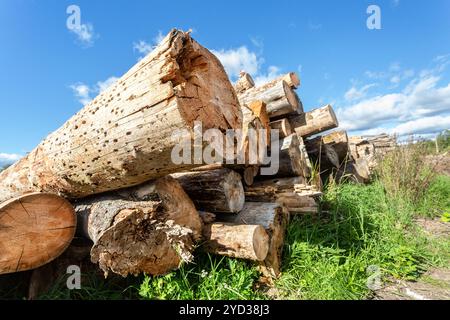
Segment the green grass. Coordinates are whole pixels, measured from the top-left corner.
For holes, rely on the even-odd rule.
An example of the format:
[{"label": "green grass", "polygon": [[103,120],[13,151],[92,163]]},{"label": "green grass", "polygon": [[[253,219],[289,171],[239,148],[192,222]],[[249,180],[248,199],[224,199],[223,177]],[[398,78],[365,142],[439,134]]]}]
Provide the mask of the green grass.
[{"label": "green grass", "polygon": [[[277,297],[288,299],[366,299],[372,296],[370,285],[379,277],[381,281],[391,277],[410,280],[418,278],[429,266],[448,267],[450,260],[450,239],[429,237],[413,221],[418,216],[440,217],[449,210],[450,177],[439,176],[431,182],[419,202],[410,201],[407,197],[393,196],[387,192],[381,180],[375,180],[371,185],[360,185],[349,183],[338,185],[332,183],[328,185],[322,203],[322,213],[318,216],[300,216],[293,219],[288,227],[283,259],[283,274],[275,284]],[[184,265],[178,270],[163,276],[152,277],[148,276],[106,279],[87,274],[81,290],[65,290],[65,279],[61,279],[42,299],[241,299],[272,299],[259,289],[258,279],[260,275],[254,265],[246,261],[214,256],[198,252],[193,264]]]}]

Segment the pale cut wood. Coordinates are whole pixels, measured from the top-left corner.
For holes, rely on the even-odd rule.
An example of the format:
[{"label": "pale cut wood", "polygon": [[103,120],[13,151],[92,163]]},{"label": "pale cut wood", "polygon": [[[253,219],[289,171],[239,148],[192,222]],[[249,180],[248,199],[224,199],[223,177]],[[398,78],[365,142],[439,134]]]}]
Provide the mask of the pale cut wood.
[{"label": "pale cut wood", "polygon": [[239,101],[241,105],[246,105],[253,101],[258,100],[264,101],[266,104],[268,114],[270,118],[287,114],[293,112],[297,112],[300,106],[299,98],[289,85],[283,80],[279,80],[262,86],[249,89],[238,95]]},{"label": "pale cut wood", "polygon": [[270,121],[269,116],[267,112],[267,107],[265,102],[258,100],[257,100],[248,104],[248,108],[252,111],[255,117],[259,119],[261,123],[263,128],[266,129],[267,136],[266,136],[268,147],[270,146],[271,135],[270,132],[271,132]]},{"label": "pale cut wood", "polygon": [[213,212],[234,213],[238,212],[244,207],[245,197],[241,176],[234,171],[226,168],[222,168],[208,171],[188,172],[177,173],[171,174],[181,185],[185,191],[193,201],[198,210]]},{"label": "pale cut wood", "polygon": [[286,228],[289,220],[289,213],[287,209],[275,203],[253,202],[246,202],[246,203],[242,211],[235,215],[217,215],[217,220],[224,222],[236,224],[240,224],[259,225],[263,226],[269,236],[269,249],[266,259],[259,264],[261,271],[266,277],[273,278],[277,278],[281,272],[281,260]]},{"label": "pale cut wood", "polygon": [[98,264],[107,276],[110,271],[122,275],[145,273],[153,275],[161,275],[178,268],[182,262],[188,262],[192,260],[192,253],[195,243],[201,239],[202,233],[202,222],[194,205],[177,181],[168,176],[154,181],[148,182],[138,186],[78,200],[75,205],[79,220],[80,232],[94,242],[91,252],[91,261]]},{"label": "pale cut wood", "polygon": [[263,261],[267,256],[269,248],[269,237],[263,226],[259,225],[237,224],[215,222],[204,226],[204,236],[206,240],[203,245],[203,249],[210,253],[232,257],[257,261]]},{"label": "pale cut wood", "polygon": [[334,112],[330,104],[326,106],[310,111],[300,115],[296,115],[289,118],[290,123],[298,135],[303,137],[307,137],[324,131],[338,127],[338,121]]},{"label": "pale cut wood", "polygon": [[[210,52],[193,40],[189,34],[173,29],[157,47],[124,75],[87,105],[60,128],[49,136],[24,158],[0,174],[0,203],[11,198],[28,192],[37,191],[62,194],[70,198],[78,198],[93,194],[139,184],[145,181],[200,164],[177,164],[170,159],[173,148],[181,142],[192,138],[194,121],[201,121],[203,130],[214,128],[222,130],[240,128],[242,115],[236,95],[220,61]],[[175,130],[182,130],[173,137]]]},{"label": "pale cut wood", "polygon": [[341,130],[337,131],[334,131],[330,133],[326,134],[322,136],[322,140],[324,144],[332,146],[334,150],[335,150],[337,154],[339,159],[339,163],[341,164],[349,158],[349,141],[347,133],[345,130]]},{"label": "pale cut wood", "polygon": [[278,80],[284,80],[291,88],[295,89],[299,87],[300,85],[300,79],[297,74],[298,73],[293,72],[289,72],[289,73],[283,75],[277,78],[270,82],[280,81]]},{"label": "pale cut wood", "polygon": [[283,118],[278,120],[270,122],[270,126],[272,130],[278,130],[279,134],[279,139],[284,138],[292,134],[292,130],[289,121],[285,118]]},{"label": "pale cut wood", "polygon": [[75,233],[76,221],[74,210],[71,204],[63,198],[57,195],[41,193],[31,193],[7,201],[0,205],[0,274],[10,273],[37,268],[51,261],[60,255],[69,245]]},{"label": "pale cut wood", "polygon": [[241,93],[255,86],[254,80],[253,79],[250,74],[247,73],[243,71],[241,71],[239,77],[239,78],[234,86],[236,93]]}]

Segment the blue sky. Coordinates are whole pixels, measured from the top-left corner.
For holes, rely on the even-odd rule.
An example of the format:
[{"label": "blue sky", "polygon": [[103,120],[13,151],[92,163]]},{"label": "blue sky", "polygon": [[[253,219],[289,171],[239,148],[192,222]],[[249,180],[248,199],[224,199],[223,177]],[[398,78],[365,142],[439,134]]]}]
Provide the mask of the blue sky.
[{"label": "blue sky", "polygon": [[[193,30],[193,37],[220,57],[233,81],[240,69],[248,70],[259,83],[286,72],[295,70],[299,73],[302,83],[297,92],[307,110],[329,103],[335,108],[342,127],[355,134],[368,134],[384,131],[402,134],[414,133],[430,136],[443,129],[450,128],[450,0],[421,1],[403,0],[280,1],[262,2],[222,1],[215,4],[211,1],[171,1],[169,8],[164,1],[125,1],[1,0],[0,5],[0,100],[1,117],[0,136],[0,163],[13,161],[32,149],[46,136],[60,126],[101,90],[124,73],[164,35],[173,27]],[[67,14],[66,10],[69,5],[80,6],[82,28],[76,33],[66,27]],[[381,8],[381,30],[369,30],[366,26],[367,8],[372,3]]]}]

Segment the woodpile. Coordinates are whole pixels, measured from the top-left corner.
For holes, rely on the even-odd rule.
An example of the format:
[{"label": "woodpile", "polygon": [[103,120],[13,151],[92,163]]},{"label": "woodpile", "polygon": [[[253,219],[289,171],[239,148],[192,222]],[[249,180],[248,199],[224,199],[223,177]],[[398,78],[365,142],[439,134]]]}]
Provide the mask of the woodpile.
[{"label": "woodpile", "polygon": [[[218,59],[184,32],[174,29],[151,53],[42,142],[24,158],[0,174],[0,274],[36,268],[52,261],[66,249],[75,233],[91,241],[90,257],[106,275],[112,273],[124,276],[142,273],[161,275],[192,261],[196,248],[210,253],[255,261],[267,278],[277,277],[282,271],[281,258],[286,227],[291,216],[302,214],[318,214],[322,183],[320,175],[351,171],[348,164],[359,160],[359,144],[353,147],[345,131],[324,132],[338,127],[338,121],[331,105],[305,111],[296,91],[300,85],[300,78],[293,71],[257,87],[250,75],[244,71],[233,86]],[[173,155],[187,150],[187,161],[173,161]],[[237,137],[229,134],[232,130],[241,132],[244,138],[233,144]],[[233,156],[217,161],[225,151],[233,150]],[[209,150],[219,142],[225,142],[226,148]],[[201,123],[200,133],[206,137],[197,139],[197,121]],[[205,161],[205,153],[211,155],[213,161]]]}]

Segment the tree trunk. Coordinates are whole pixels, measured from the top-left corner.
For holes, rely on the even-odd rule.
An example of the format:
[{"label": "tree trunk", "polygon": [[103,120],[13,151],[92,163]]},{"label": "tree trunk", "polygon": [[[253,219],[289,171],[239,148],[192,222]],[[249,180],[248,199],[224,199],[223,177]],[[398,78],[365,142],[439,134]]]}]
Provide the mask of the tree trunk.
[{"label": "tree trunk", "polygon": [[247,202],[245,205],[243,210],[236,215],[218,215],[217,220],[224,222],[236,224],[240,224],[259,225],[263,226],[269,236],[269,248],[267,256],[260,264],[261,270],[266,277],[276,278],[280,275],[281,259],[286,227],[289,220],[289,214],[286,209],[278,204],[272,203],[265,203]]},{"label": "tree trunk", "polygon": [[331,105],[327,105],[327,106],[310,111],[300,115],[296,115],[288,118],[292,127],[294,128],[297,134],[303,137],[307,137],[330,129],[336,128],[338,125],[338,121],[334,112]]},{"label": "tree trunk", "polygon": [[7,201],[0,205],[0,274],[22,271],[37,268],[51,261],[60,255],[69,245],[74,235],[76,227],[76,218],[72,205],[60,196],[42,193],[31,193]]},{"label": "tree trunk", "polygon": [[241,72],[239,76],[239,78],[234,86],[236,93],[241,93],[249,89],[254,87],[255,85],[254,81],[250,74],[249,74],[245,72]]},{"label": "tree trunk", "polygon": [[251,88],[238,95],[240,103],[243,106],[257,100],[265,101],[267,107],[267,111],[270,118],[287,114],[293,112],[297,112],[300,106],[299,98],[289,85],[284,80],[279,80],[279,81],[258,87]]},{"label": "tree trunk", "polygon": [[203,246],[204,250],[211,253],[220,255],[257,261],[263,261],[267,256],[269,248],[269,237],[263,226],[259,225],[238,224],[214,222],[214,223],[205,225],[204,230],[204,236],[206,240]]},{"label": "tree trunk", "polygon": [[122,275],[145,273],[153,275],[161,275],[178,268],[181,263],[190,261],[192,257],[191,252],[196,241],[201,240],[202,222],[194,205],[176,180],[170,177],[164,177],[152,182],[148,182],[139,186],[78,200],[75,205],[79,220],[80,232],[94,242],[91,252],[91,261],[98,264],[107,276],[109,271]]},{"label": "tree trunk", "polygon": [[234,213],[238,212],[243,208],[245,200],[244,191],[240,175],[232,170],[224,168],[207,171],[188,172],[177,173],[170,175],[179,182],[185,191],[193,201],[197,209],[211,212]]},{"label": "tree trunk", "polygon": [[272,130],[278,130],[279,134],[279,139],[284,138],[292,134],[292,130],[288,120],[285,118],[283,118],[278,120],[270,122],[270,126]]},{"label": "tree trunk", "polygon": [[302,177],[293,177],[289,178],[281,178],[257,181],[251,186],[245,187],[245,192],[246,200],[250,202],[275,202],[287,208],[292,214],[303,212],[302,208],[308,208],[315,207],[317,212],[317,204],[314,198],[320,196],[322,193],[314,186],[308,185],[306,179]]},{"label": "tree trunk", "polygon": [[[156,49],[144,58],[117,81],[88,104],[59,129],[50,135],[23,159],[0,174],[0,202],[28,192],[36,191],[62,194],[70,198],[79,198],[93,194],[135,185],[195,165],[191,164],[176,164],[171,159],[172,148],[184,140],[192,138],[194,120],[202,121],[202,128],[236,129],[241,127],[241,114],[236,95],[220,62],[215,56],[192,39],[188,33],[172,30]],[[181,130],[176,139],[171,138],[174,130]]]}]

